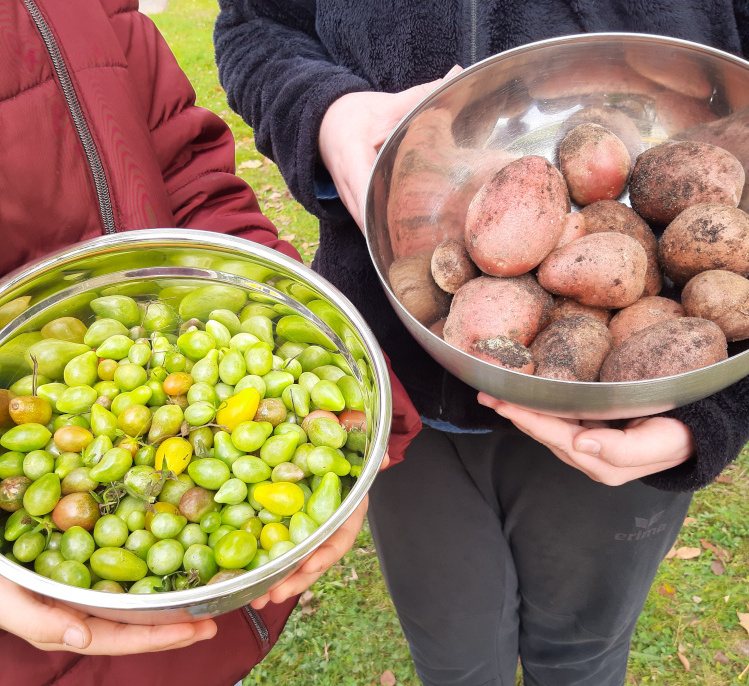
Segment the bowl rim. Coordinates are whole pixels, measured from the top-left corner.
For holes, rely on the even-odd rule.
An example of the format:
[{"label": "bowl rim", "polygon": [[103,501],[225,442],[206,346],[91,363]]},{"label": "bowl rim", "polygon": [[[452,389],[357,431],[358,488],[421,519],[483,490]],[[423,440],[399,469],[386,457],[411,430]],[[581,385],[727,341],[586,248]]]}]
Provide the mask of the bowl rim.
[{"label": "bowl rim", "polygon": [[[301,564],[352,515],[363,499],[376,476],[385,454],[392,420],[392,396],[387,366],[379,344],[361,315],[340,291],[307,266],[272,248],[234,236],[207,231],[188,229],[158,228],[131,231],[94,238],[48,255],[13,272],[0,281],[0,295],[20,287],[53,265],[72,263],[87,257],[124,248],[188,247],[209,249],[217,247],[258,256],[289,271],[302,282],[310,283],[346,315],[365,344],[374,376],[373,386],[377,389],[376,424],[372,435],[370,456],[342,504],[324,524],[304,540],[285,553],[256,569],[217,583],[184,590],[149,594],[109,593],[66,585],[43,576],[0,555],[0,575],[28,590],[69,603],[109,611],[149,611],[183,609],[189,610],[193,605],[204,605],[214,599],[240,592],[270,577],[281,574]],[[201,271],[225,274],[232,283],[264,284],[237,275],[189,267],[190,274]],[[143,272],[149,268],[112,273]]]}]

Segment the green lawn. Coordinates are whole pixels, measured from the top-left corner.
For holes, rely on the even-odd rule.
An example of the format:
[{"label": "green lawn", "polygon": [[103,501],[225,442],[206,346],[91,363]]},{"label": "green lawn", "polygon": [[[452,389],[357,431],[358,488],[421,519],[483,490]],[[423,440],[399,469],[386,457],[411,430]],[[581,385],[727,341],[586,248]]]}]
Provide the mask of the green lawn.
[{"label": "green lawn", "polygon": [[[662,564],[634,638],[627,685],[682,686],[742,686],[749,681],[749,455],[747,450],[716,484],[697,494],[676,546],[680,553]],[[352,551],[313,586],[305,602],[295,610],[280,641],[269,657],[246,678],[245,686],[309,685],[354,686],[393,684],[415,686],[419,684],[396,617],[380,575],[370,535],[365,527]],[[309,262],[317,245],[317,221],[292,200],[274,164],[255,151],[253,133],[226,105],[225,96],[218,83],[212,55],[211,30],[218,6],[211,0],[172,0],[167,13],[153,16],[196,88],[199,104],[218,112],[232,128],[237,144],[237,169],[256,191],[263,210],[276,222],[282,236],[294,243]],[[746,615],[742,628],[740,614]]]}]

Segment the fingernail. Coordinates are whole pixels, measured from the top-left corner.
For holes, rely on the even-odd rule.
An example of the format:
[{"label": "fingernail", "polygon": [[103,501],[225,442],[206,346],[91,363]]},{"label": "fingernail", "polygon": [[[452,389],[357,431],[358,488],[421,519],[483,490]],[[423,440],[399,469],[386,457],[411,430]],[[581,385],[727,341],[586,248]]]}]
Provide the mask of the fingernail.
[{"label": "fingernail", "polygon": [[72,647],[81,649],[84,648],[84,637],[82,631],[77,626],[68,626],[63,636],[63,644]]},{"label": "fingernail", "polygon": [[448,71],[445,77],[446,78],[453,76],[463,70],[461,66],[456,64]]},{"label": "fingernail", "polygon": [[601,449],[601,445],[597,442],[593,440],[589,439],[582,439],[576,446],[576,451],[584,453],[594,456],[599,456]]}]

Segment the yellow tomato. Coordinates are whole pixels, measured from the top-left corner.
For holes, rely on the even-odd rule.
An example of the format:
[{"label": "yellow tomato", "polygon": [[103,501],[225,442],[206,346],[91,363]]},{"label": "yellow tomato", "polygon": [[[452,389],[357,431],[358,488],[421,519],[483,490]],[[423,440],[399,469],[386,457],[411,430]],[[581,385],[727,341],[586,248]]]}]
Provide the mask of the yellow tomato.
[{"label": "yellow tomato", "polygon": [[155,468],[158,470],[167,469],[177,475],[181,474],[185,469],[189,463],[193,453],[193,448],[191,443],[187,440],[180,437],[170,437],[161,442],[157,450],[155,457]]},{"label": "yellow tomato", "polygon": [[175,514],[179,514],[179,508],[171,503],[158,501],[152,505],[153,509],[147,509],[145,516],[145,524],[144,526],[146,530],[150,531],[151,522],[155,514],[165,512]]},{"label": "yellow tomato", "polygon": [[237,394],[227,399],[216,413],[216,423],[224,427],[230,433],[243,421],[253,420],[257,411],[260,399],[259,391],[253,387],[248,387]]}]

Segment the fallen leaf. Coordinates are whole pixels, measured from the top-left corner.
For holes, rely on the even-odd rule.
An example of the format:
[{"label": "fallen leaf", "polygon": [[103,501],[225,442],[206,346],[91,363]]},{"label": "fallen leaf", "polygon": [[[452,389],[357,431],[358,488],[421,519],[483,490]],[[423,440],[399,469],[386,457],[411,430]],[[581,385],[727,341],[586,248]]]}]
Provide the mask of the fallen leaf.
[{"label": "fallen leaf", "polygon": [[395,676],[391,670],[385,670],[382,674],[380,678],[380,682],[381,686],[395,686],[397,682]]},{"label": "fallen leaf", "polygon": [[713,657],[714,661],[718,663],[726,666],[731,664],[731,660],[727,656],[722,650],[716,650]]},{"label": "fallen leaf", "polygon": [[723,474],[716,477],[714,481],[721,483],[732,483],[732,478],[728,475]]},{"label": "fallen leaf", "polygon": [[696,523],[697,522],[696,518],[689,516],[684,519],[684,526],[688,526]]},{"label": "fallen leaf", "polygon": [[700,548],[690,547],[679,547],[676,552],[676,558],[681,559],[690,559],[698,557],[702,551]]},{"label": "fallen leaf", "polygon": [[247,169],[253,169],[258,168],[262,166],[263,162],[259,160],[251,159],[252,160],[247,160],[239,164],[237,168],[238,170]]},{"label": "fallen leaf", "polygon": [[328,649],[330,644],[326,641],[324,644],[324,656],[326,664],[329,660],[329,658]]},{"label": "fallen leaf", "polygon": [[698,596],[692,596],[692,600],[697,604],[701,603],[702,602],[702,598]]},{"label": "fallen leaf", "polygon": [[725,550],[704,539],[700,539],[700,543],[702,547],[714,553],[718,558],[723,559],[727,559],[730,557],[729,552]]},{"label": "fallen leaf", "polygon": [[723,575],[725,572],[725,566],[721,560],[714,560],[711,565],[711,571],[716,575]]},{"label": "fallen leaf", "polygon": [[677,655],[683,666],[685,671],[688,672],[690,671],[690,663],[689,661],[683,653],[677,651]]},{"label": "fallen leaf", "polygon": [[296,235],[294,234],[290,234],[288,235],[280,235],[279,238],[290,242],[296,239]]},{"label": "fallen leaf", "polygon": [[657,592],[665,597],[673,597],[675,594],[675,589],[668,584],[664,583],[664,584],[660,586],[657,590]]},{"label": "fallen leaf", "polygon": [[749,640],[742,640],[734,647],[735,651],[745,656],[749,656]]},{"label": "fallen leaf", "polygon": [[749,633],[749,613],[743,613],[737,612],[738,619],[741,626]]},{"label": "fallen leaf", "polygon": [[314,613],[311,603],[314,597],[314,593],[310,590],[306,590],[300,597],[300,601],[301,611],[303,615],[309,615]]},{"label": "fallen leaf", "polygon": [[668,552],[665,557],[665,559],[670,559],[676,556],[676,551],[675,547],[672,546],[670,550]]},{"label": "fallen leaf", "polygon": [[269,196],[269,200],[276,200],[281,198],[282,196],[280,192],[279,194],[276,190],[276,192],[274,192]]}]

